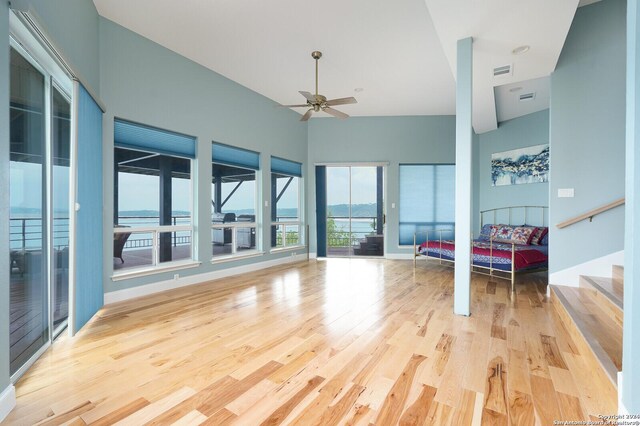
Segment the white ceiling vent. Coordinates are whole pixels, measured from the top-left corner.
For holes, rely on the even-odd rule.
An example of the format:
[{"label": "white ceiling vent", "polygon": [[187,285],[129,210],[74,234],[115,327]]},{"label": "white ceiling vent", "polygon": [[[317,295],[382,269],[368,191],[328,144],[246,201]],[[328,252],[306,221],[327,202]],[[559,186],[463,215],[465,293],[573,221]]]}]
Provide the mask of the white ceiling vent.
[{"label": "white ceiling vent", "polygon": [[530,101],[534,99],[535,99],[536,94],[535,92],[532,92],[528,93],[520,94],[519,99],[521,102]]},{"label": "white ceiling vent", "polygon": [[496,77],[501,77],[509,75],[512,75],[512,66],[510,65],[506,65],[498,67],[497,67],[493,69],[493,76]]}]

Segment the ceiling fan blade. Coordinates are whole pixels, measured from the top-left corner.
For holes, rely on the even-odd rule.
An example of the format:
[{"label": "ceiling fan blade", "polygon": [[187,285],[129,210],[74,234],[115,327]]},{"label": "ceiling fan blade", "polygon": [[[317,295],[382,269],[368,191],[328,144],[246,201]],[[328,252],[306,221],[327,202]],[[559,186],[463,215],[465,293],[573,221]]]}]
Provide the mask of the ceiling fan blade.
[{"label": "ceiling fan blade", "polygon": [[329,107],[327,107],[323,109],[323,111],[333,116],[341,119],[345,119],[349,117],[349,115],[342,112]]},{"label": "ceiling fan blade", "polygon": [[340,98],[331,100],[329,100],[325,103],[329,106],[332,106],[349,104],[353,104],[357,103],[357,100],[353,97],[348,97],[344,98]]},{"label": "ceiling fan blade", "polygon": [[306,104],[301,104],[297,105],[277,105],[278,107],[293,108],[298,108],[307,107],[310,105]]},{"label": "ceiling fan blade", "polygon": [[307,100],[313,103],[317,102],[316,101],[316,99],[315,95],[305,91],[299,91],[300,94],[304,96]]},{"label": "ceiling fan blade", "polygon": [[300,121],[308,121],[310,118],[314,110],[311,108],[303,115]]}]

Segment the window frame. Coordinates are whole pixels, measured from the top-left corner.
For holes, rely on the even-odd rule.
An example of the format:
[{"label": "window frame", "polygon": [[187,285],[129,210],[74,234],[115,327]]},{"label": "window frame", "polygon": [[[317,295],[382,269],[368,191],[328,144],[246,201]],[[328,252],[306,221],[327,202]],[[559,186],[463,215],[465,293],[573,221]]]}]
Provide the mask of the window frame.
[{"label": "window frame", "polygon": [[[112,235],[116,235],[126,233],[134,234],[138,233],[147,234],[152,233],[152,243],[151,249],[152,255],[151,264],[128,268],[112,270],[112,281],[119,281],[131,278],[153,275],[164,272],[177,270],[199,266],[201,263],[196,260],[196,236],[194,222],[195,201],[194,192],[194,163],[198,159],[156,152],[149,150],[119,147],[114,144],[113,148],[115,164],[115,150],[120,149],[162,156],[178,158],[189,161],[190,225],[155,225],[140,227],[118,228],[112,224]],[[175,233],[178,232],[190,232],[190,254],[188,258],[168,261],[164,262],[159,261],[159,246],[160,234],[167,233]],[[113,196],[116,197],[115,184],[116,175],[112,178],[113,190]],[[119,173],[114,164],[114,174]],[[118,202],[118,211],[121,205]],[[194,139],[197,147],[197,139]],[[114,119],[114,127],[115,122],[118,118]]]},{"label": "window frame", "polygon": [[[259,194],[260,170],[251,169],[246,167],[234,166],[233,167],[253,172],[255,177],[254,182],[255,187],[254,196],[254,222],[238,222],[236,217],[236,222],[216,224],[211,223],[211,232],[216,229],[220,230],[224,233],[226,229],[231,229],[231,253],[226,253],[219,255],[211,255],[211,263],[219,263],[242,258],[257,256],[263,253],[260,248],[262,239],[260,238],[259,215],[260,198]],[[238,240],[238,229],[245,229],[243,228],[255,229],[255,237],[254,248],[238,252],[237,242]],[[230,167],[227,164],[211,161],[212,166],[218,165]],[[211,209],[210,218],[214,213],[212,203],[210,205]],[[212,238],[212,246],[213,244],[213,236]]]},{"label": "window frame", "polygon": [[[294,221],[277,221],[277,204],[273,207],[276,212],[276,220],[274,221],[273,217],[270,213],[271,216],[269,229],[271,230],[275,227],[275,233],[270,230],[271,236],[275,235],[276,241],[271,241],[272,247],[270,248],[270,252],[275,253],[282,251],[293,250],[305,247],[306,245],[306,232],[304,232],[304,225],[302,204],[304,180],[302,176],[287,175],[283,173],[270,171],[270,178],[273,180],[274,175],[285,176],[298,179],[298,201],[297,205],[298,215],[298,220]],[[287,226],[298,226],[298,244],[287,245]],[[277,241],[277,235],[279,227],[282,227],[282,238],[283,246],[272,245]],[[275,194],[271,193],[271,203],[275,202]]]}]

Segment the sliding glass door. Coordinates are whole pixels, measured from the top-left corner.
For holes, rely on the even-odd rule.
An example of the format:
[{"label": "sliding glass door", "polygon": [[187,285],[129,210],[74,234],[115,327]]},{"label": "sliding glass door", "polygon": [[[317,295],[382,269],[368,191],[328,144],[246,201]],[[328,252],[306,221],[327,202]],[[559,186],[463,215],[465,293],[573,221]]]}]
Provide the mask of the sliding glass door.
[{"label": "sliding glass door", "polygon": [[326,166],[326,252],[327,256],[343,257],[348,256],[384,256],[384,225],[383,202],[383,167],[369,166]]},{"label": "sliding glass door", "polygon": [[11,42],[10,66],[10,257],[9,261],[10,279],[10,370],[12,375],[22,372],[64,327],[68,318],[69,268],[70,108],[69,98],[51,76],[17,43]]}]

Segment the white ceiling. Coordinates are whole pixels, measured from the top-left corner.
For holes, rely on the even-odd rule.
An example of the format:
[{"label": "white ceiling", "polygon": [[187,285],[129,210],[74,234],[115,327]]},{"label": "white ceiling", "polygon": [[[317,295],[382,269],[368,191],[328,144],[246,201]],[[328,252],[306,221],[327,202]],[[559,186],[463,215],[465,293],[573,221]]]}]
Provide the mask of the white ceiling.
[{"label": "white ceiling", "polygon": [[[501,122],[522,116],[547,109],[549,108],[550,94],[550,77],[543,77],[541,78],[499,86],[494,88],[497,114],[497,121]],[[520,101],[520,95],[534,93],[534,99]]]},{"label": "white ceiling", "polygon": [[[241,84],[281,104],[299,104],[305,101],[298,91],[314,91],[314,62],[310,55],[313,50],[321,50],[324,55],[320,62],[320,93],[330,98],[356,96],[358,103],[337,108],[353,116],[455,114],[455,83],[423,0],[349,0],[302,1],[298,0],[180,0],[93,0],[99,12],[103,16]],[[354,88],[363,88],[362,93],[355,93]]]},{"label": "white ceiling", "polygon": [[[455,114],[455,49],[458,38],[474,37],[474,128],[478,134],[495,129],[498,121],[518,116],[542,102],[534,102],[526,107],[510,101],[500,87],[548,76],[554,70],[579,0],[331,0],[317,1],[283,0],[262,1],[256,0],[94,0],[99,14],[281,104],[305,103],[298,90],[314,91],[314,65],[310,52],[319,49],[324,55],[320,62],[320,93],[330,98],[356,96],[358,103],[337,108],[353,116],[433,115]],[[496,79],[492,74],[493,67],[512,64],[514,74]],[[522,55],[512,55],[513,48],[525,44],[532,48]],[[580,0],[581,6],[598,0]],[[362,92],[355,93],[355,88],[364,88]]]},{"label": "white ceiling", "polygon": [[[578,0],[425,0],[434,23],[449,63],[454,73],[456,69],[456,44],[458,40],[473,36],[474,44],[473,111],[473,125],[477,134],[497,129],[497,119],[493,87],[547,76],[554,70],[578,4]],[[512,64],[513,74],[497,78],[493,78],[493,68]],[[519,55],[514,55],[511,50],[522,45],[531,46],[529,51]]]}]

